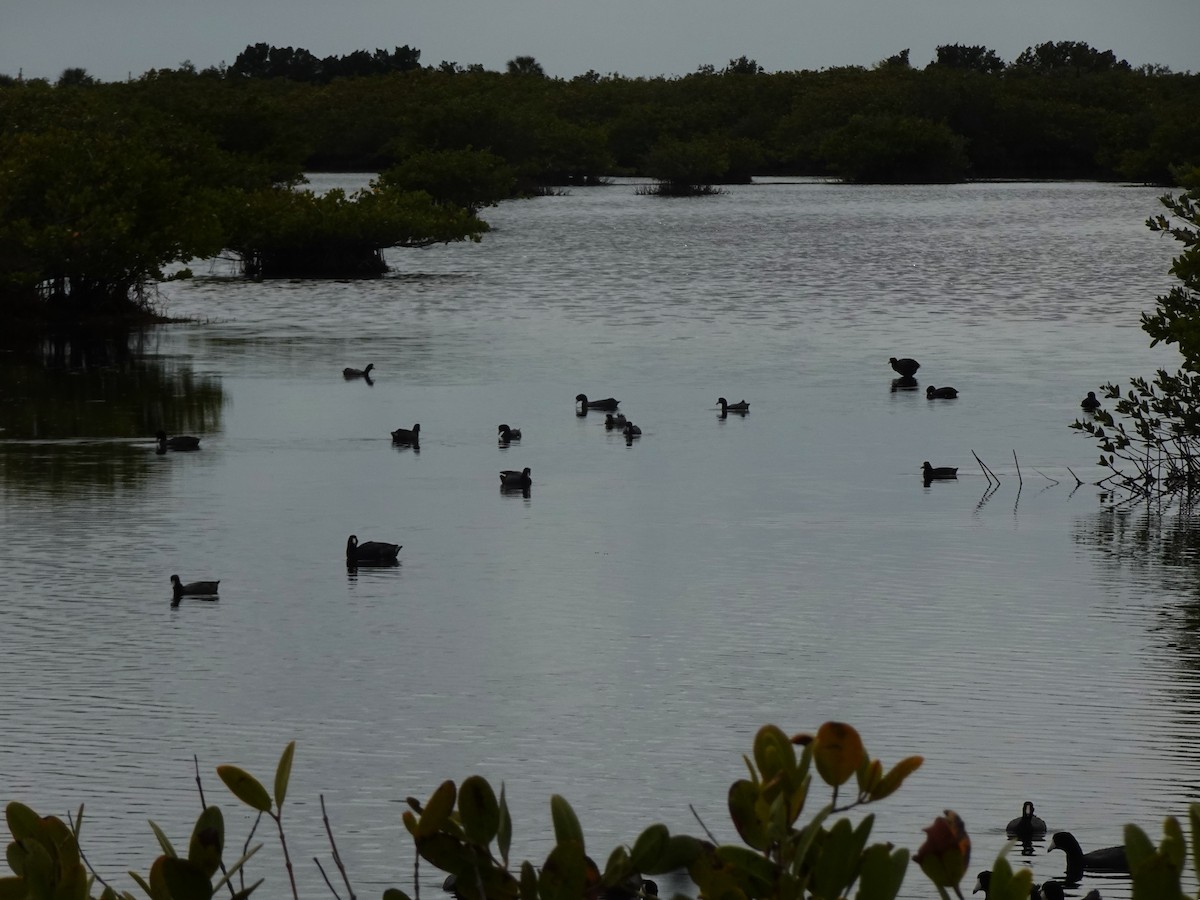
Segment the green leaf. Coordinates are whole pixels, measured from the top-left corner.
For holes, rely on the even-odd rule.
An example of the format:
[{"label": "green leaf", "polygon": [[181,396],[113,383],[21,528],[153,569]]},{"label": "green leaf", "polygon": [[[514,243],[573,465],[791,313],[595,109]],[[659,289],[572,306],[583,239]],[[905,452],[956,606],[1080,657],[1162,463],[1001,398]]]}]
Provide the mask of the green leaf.
[{"label": "green leaf", "polygon": [[160,827],[152,820],[148,820],[151,828],[164,854],[169,857],[173,858],[178,857],[170,841]]},{"label": "green leaf", "polygon": [[263,785],[248,773],[238,767],[231,765],[222,765],[217,767],[217,774],[236,797],[248,806],[261,812],[271,813],[271,799]]},{"label": "green leaf", "polygon": [[560,841],[551,852],[542,868],[538,884],[541,900],[578,900],[583,894],[586,883],[586,864],[581,844],[571,841]]},{"label": "green leaf", "polygon": [[770,886],[774,884],[780,873],[779,866],[761,854],[741,846],[731,845],[723,845],[715,849],[715,855],[718,860],[738,873],[738,881],[754,896],[763,896],[770,892]]},{"label": "green leaf", "polygon": [[631,861],[629,853],[624,846],[618,845],[609,855],[601,881],[603,885],[615,887],[622,884],[637,873]]},{"label": "green leaf", "polygon": [[1189,815],[1192,851],[1192,858],[1193,874],[1200,876],[1200,803],[1192,803],[1189,807]]},{"label": "green leaf", "polygon": [[275,800],[276,808],[281,809],[285,798],[290,777],[295,747],[295,741],[291,741],[284,750],[277,766],[274,784]]},{"label": "green leaf", "polygon": [[210,878],[196,865],[186,859],[167,859],[163,861],[163,875],[172,900],[210,900],[212,893]]},{"label": "green leaf", "polygon": [[856,895],[857,900],[893,900],[899,892],[908,866],[908,851],[904,849],[893,851],[885,844],[877,844],[870,847],[863,853],[859,879],[859,889]]},{"label": "green leaf", "polygon": [[509,853],[512,835],[512,821],[506,800],[504,783],[502,781],[499,803],[499,821],[497,833],[497,841],[503,865],[507,868],[509,860]]},{"label": "green leaf", "polygon": [[456,788],[453,781],[447,780],[437,787],[425,806],[417,825],[417,831],[415,836],[418,840],[434,834],[439,831],[448,820],[453,810],[456,796]]},{"label": "green leaf", "polygon": [[28,887],[23,878],[15,876],[0,878],[0,900],[28,900]]},{"label": "green leaf", "polygon": [[752,782],[740,779],[731,784],[728,794],[728,805],[732,821],[739,834],[748,845],[758,850],[766,850],[770,842],[767,832],[767,824],[765,812],[760,803],[761,795],[757,786]]},{"label": "green leaf", "polygon": [[223,851],[224,833],[223,815],[217,806],[208,806],[198,817],[189,842],[188,861],[202,870],[207,878],[211,878],[219,868]]},{"label": "green leaf", "polygon": [[674,835],[669,839],[666,849],[655,866],[641,869],[644,874],[662,874],[689,867],[699,855],[705,852],[705,844],[697,838],[687,835]]},{"label": "green leaf", "polygon": [[538,889],[538,877],[534,866],[528,861],[523,861],[520,874],[520,894],[521,900],[539,900]]},{"label": "green leaf", "polygon": [[656,823],[647,827],[634,842],[630,855],[633,866],[639,871],[650,872],[666,852],[670,838],[669,830],[665,824]]},{"label": "green leaf", "polygon": [[873,816],[868,816],[864,821],[867,825],[866,829],[855,830],[848,819],[839,819],[828,831],[814,863],[811,888],[814,895],[825,897],[839,897],[843,895],[857,876],[863,847],[871,826]]},{"label": "green leaf", "polygon": [[584,837],[579,821],[569,803],[560,795],[554,794],[551,798],[551,811],[556,840],[559,845],[573,843],[578,845],[581,857],[584,847]]},{"label": "green leaf", "polygon": [[482,846],[487,846],[497,834],[500,823],[500,811],[494,791],[486,779],[476,775],[463,780],[458,792],[458,808],[462,826],[468,840]]},{"label": "green leaf", "polygon": [[128,873],[131,877],[142,889],[148,897],[153,898],[153,894],[149,884],[147,882],[141,875],[133,871],[129,871]]}]

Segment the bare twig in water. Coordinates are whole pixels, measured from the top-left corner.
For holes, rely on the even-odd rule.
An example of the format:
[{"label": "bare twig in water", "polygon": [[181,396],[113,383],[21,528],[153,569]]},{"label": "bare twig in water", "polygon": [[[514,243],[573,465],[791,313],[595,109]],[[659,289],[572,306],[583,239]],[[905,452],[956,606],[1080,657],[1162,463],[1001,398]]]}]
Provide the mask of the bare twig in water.
[{"label": "bare twig in water", "polygon": [[1083,485],[1084,483],[1068,466],[1068,470],[1075,479],[1077,483],[1077,487]]},{"label": "bare twig in water", "polygon": [[1016,466],[1018,474],[1019,484],[1023,486],[1023,479],[1022,477],[1018,459],[1014,447],[1013,454],[1014,458],[1014,462]]},{"label": "bare twig in water", "polygon": [[[244,844],[242,853],[244,857],[249,851],[249,846],[255,832],[261,820],[262,812],[260,811],[256,817],[251,829]],[[244,877],[245,867],[243,867],[238,871],[241,891],[245,889]]]},{"label": "bare twig in water", "polygon": [[355,895],[350,883],[333,835],[326,809],[324,795],[320,794],[320,802],[325,829],[329,840],[334,862],[340,872],[350,900],[355,900]]},{"label": "bare twig in water", "polygon": [[414,849],[414,873],[413,882],[414,886],[415,900],[420,900],[419,858],[420,859],[419,853]]},{"label": "bare twig in water", "polygon": [[993,479],[999,485],[1000,480],[980,458],[972,449],[972,454],[979,464],[985,475],[989,480],[989,484]]},{"label": "bare twig in water", "polygon": [[1056,485],[1060,483],[1060,481],[1052,477],[1047,475],[1034,467],[1034,471],[1041,475],[1048,480],[1052,482],[1053,485]]},{"label": "bare twig in water", "polygon": [[717,840],[700,817],[692,804],[689,804],[689,808],[698,823],[711,842],[715,845],[720,845]]}]

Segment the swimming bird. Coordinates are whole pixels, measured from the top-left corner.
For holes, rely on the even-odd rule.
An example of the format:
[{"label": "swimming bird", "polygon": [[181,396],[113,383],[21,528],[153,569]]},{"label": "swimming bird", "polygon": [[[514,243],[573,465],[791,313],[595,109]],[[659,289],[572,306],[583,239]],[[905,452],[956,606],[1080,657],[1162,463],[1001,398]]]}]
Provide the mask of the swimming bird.
[{"label": "swimming bird", "polygon": [[158,452],[164,453],[168,450],[179,451],[193,451],[199,449],[200,437],[181,435],[168,438],[165,431],[159,430],[156,435],[158,443]]},{"label": "swimming bird", "polygon": [[502,487],[509,488],[529,488],[531,485],[531,468],[525,467],[522,471],[510,470],[503,470],[499,472]]},{"label": "swimming bird", "polygon": [[1101,402],[1096,396],[1095,391],[1089,391],[1086,398],[1083,399],[1080,404],[1081,408],[1090,412],[1093,412],[1097,410],[1101,407]]},{"label": "swimming bird", "polygon": [[[992,873],[989,869],[978,873],[975,885],[972,891],[973,894],[982,891],[986,899],[989,896]],[[1035,884],[1030,887],[1029,896],[1030,900],[1045,900],[1045,895],[1040,887]],[[1061,899],[1061,892],[1059,896]]]},{"label": "swimming bird", "polygon": [[420,423],[414,425],[411,430],[401,428],[391,432],[391,436],[394,443],[405,444],[415,444],[419,443]]},{"label": "swimming bird", "polygon": [[1035,808],[1032,802],[1026,800],[1022,807],[1022,814],[1009,822],[1006,827],[1006,834],[1011,837],[1015,837],[1023,841],[1027,841],[1045,836],[1047,828],[1043,819],[1034,815]]},{"label": "swimming bird", "polygon": [[507,424],[502,424],[498,426],[499,440],[500,443],[507,443],[511,441],[519,441],[522,436],[521,429],[511,429]]},{"label": "swimming bird", "polygon": [[630,421],[627,421],[624,428],[623,432],[626,437],[629,438],[641,436],[642,432],[641,428]]},{"label": "swimming bird", "polygon": [[928,399],[952,399],[958,397],[958,391],[952,387],[944,387],[938,388],[931,385],[927,387],[926,394]]},{"label": "swimming bird", "polygon": [[360,544],[356,535],[351,534],[348,539],[346,546],[346,561],[348,566],[365,565],[390,565],[396,563],[399,551],[403,545],[376,541],[368,541]]},{"label": "swimming bird", "polygon": [[624,428],[627,422],[625,415],[617,412],[617,414],[607,413],[605,419],[605,427],[609,430],[616,428]]},{"label": "swimming bird", "polygon": [[889,361],[891,368],[903,377],[913,377],[921,365],[915,359],[909,358],[899,358],[891,357]]},{"label": "swimming bird", "polygon": [[607,398],[599,400],[589,400],[585,394],[581,393],[576,396],[576,401],[582,404],[582,408],[585,412],[590,409],[605,410],[616,410],[620,401],[613,398]]},{"label": "swimming bird", "polygon": [[170,578],[173,594],[173,602],[178,603],[183,596],[217,596],[219,581],[201,581],[183,584],[177,574],[172,574]]},{"label": "swimming bird", "polygon": [[958,467],[934,467],[926,460],[922,466],[923,475],[926,481],[935,480],[957,479]]},{"label": "swimming bird", "polygon": [[350,367],[343,368],[343,377],[348,380],[359,378],[370,378],[370,371],[374,368],[374,364],[370,363],[362,370]]},{"label": "swimming bird", "polygon": [[724,397],[720,397],[717,401],[723,415],[729,412],[741,413],[745,413],[749,411],[749,403],[743,399],[736,403],[728,403]]},{"label": "swimming bird", "polygon": [[1084,853],[1076,838],[1070,832],[1056,832],[1052,837],[1047,847],[1047,852],[1057,849],[1064,851],[1067,857],[1066,876],[1068,882],[1073,883],[1079,881],[1085,871],[1129,872],[1129,867],[1124,846],[1115,846]]}]

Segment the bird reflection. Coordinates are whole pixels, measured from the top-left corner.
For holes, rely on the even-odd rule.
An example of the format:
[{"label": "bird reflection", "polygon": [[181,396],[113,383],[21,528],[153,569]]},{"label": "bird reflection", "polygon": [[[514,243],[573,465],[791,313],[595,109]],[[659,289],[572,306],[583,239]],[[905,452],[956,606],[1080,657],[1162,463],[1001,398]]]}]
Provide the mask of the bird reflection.
[{"label": "bird reflection", "polygon": [[919,385],[917,379],[911,376],[902,376],[891,380],[891,392],[906,391],[910,391],[917,390]]}]

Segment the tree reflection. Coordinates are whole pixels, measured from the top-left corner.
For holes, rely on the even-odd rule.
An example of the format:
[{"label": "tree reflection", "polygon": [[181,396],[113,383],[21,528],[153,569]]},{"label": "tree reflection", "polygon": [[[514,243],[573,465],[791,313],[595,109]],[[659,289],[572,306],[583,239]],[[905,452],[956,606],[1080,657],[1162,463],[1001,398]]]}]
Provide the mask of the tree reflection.
[{"label": "tree reflection", "polygon": [[0,429],[0,476],[9,487],[61,491],[89,487],[109,491],[135,487],[156,470],[165,471],[155,454],[154,434],[160,430],[206,434],[219,430],[225,396],[218,378],[195,375],[189,366],[152,355],[151,336],[143,333],[46,336],[11,348],[0,359]]}]

